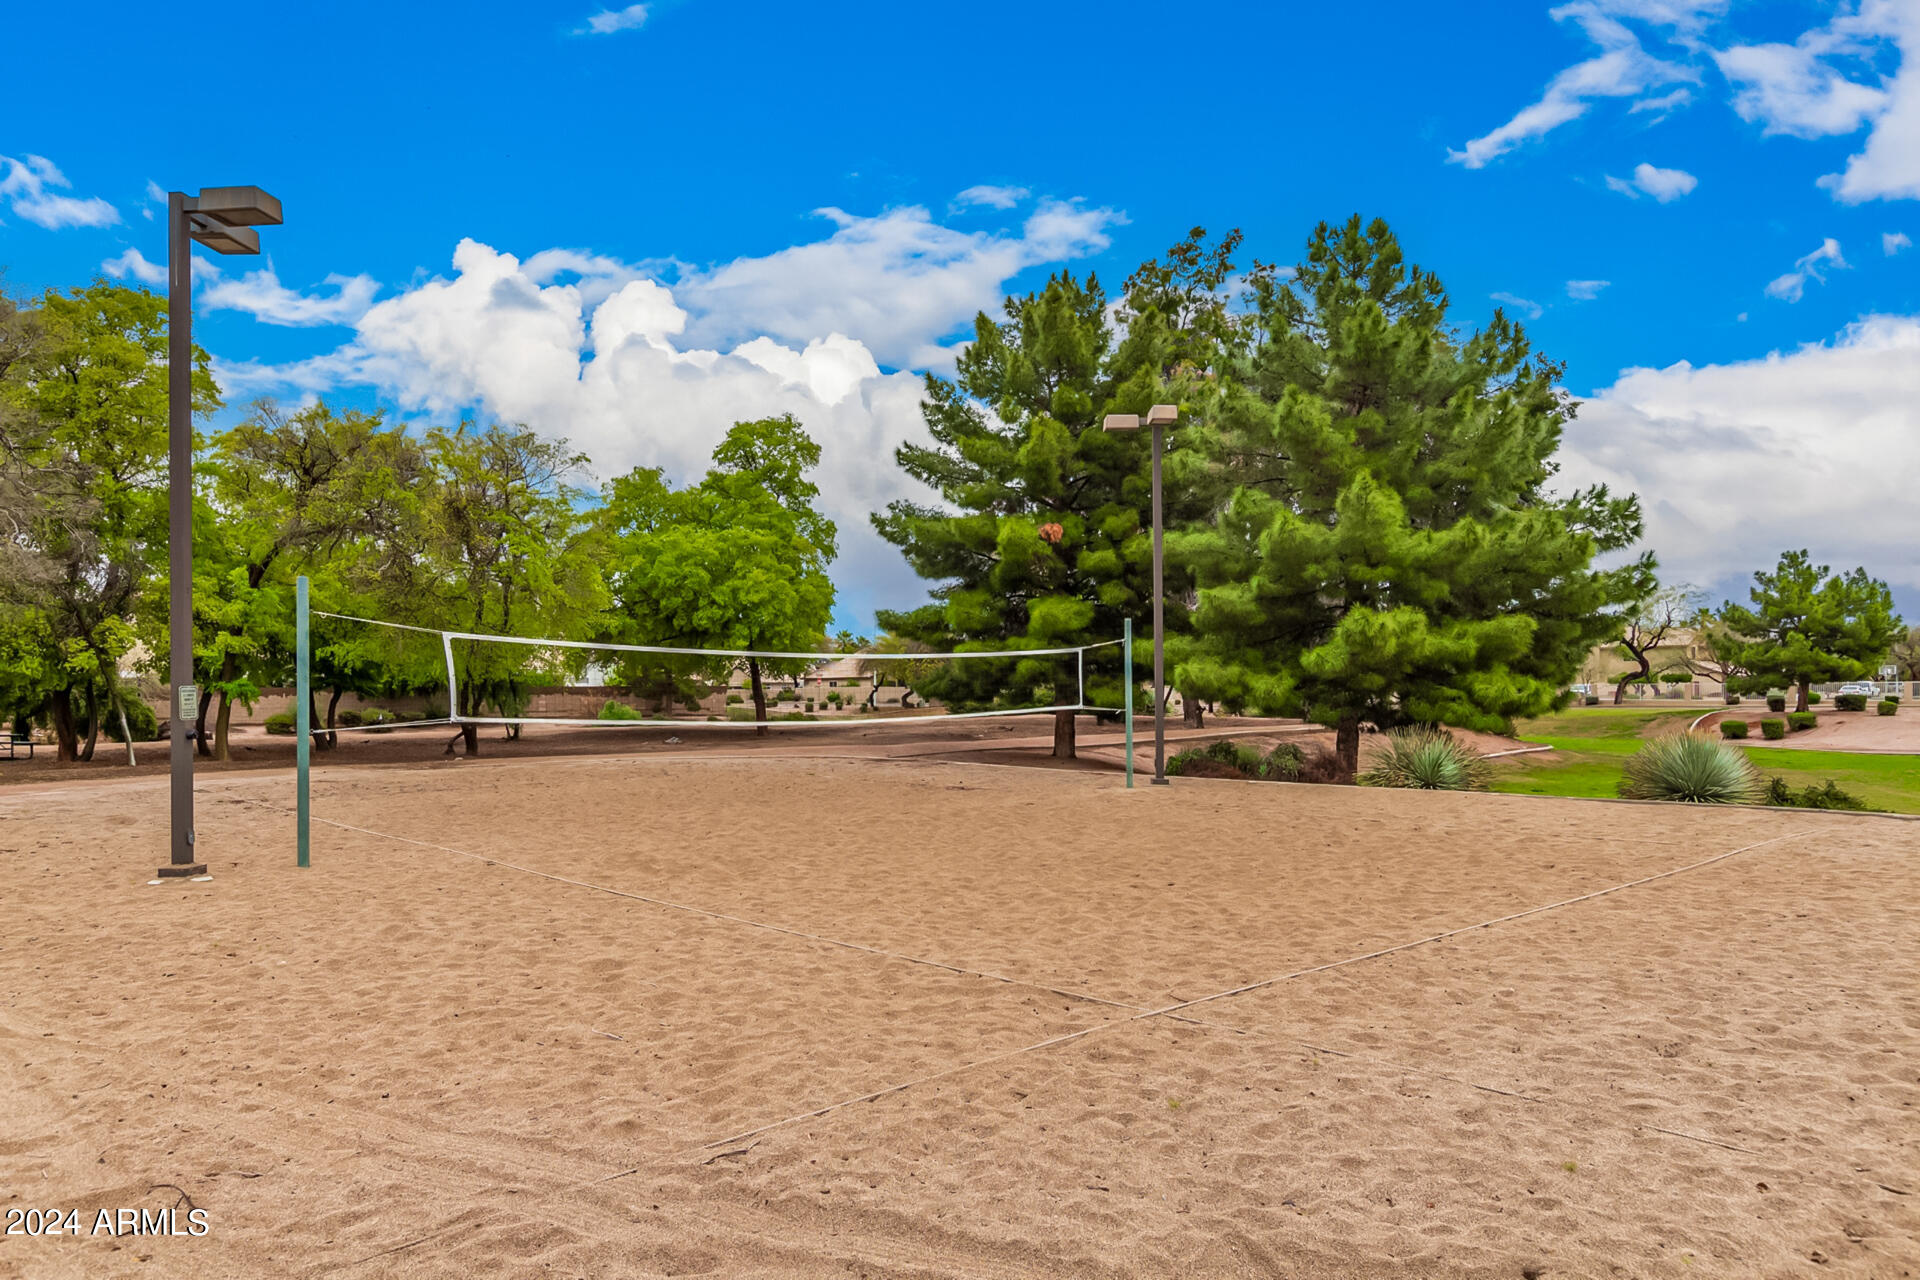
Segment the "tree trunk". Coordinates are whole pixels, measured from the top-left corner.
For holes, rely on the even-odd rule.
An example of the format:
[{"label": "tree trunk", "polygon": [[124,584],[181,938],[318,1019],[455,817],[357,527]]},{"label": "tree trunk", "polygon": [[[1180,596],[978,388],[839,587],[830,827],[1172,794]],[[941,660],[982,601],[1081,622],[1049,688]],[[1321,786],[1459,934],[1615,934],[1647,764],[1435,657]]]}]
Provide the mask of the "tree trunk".
[{"label": "tree trunk", "polygon": [[1810,678],[1802,678],[1797,685],[1797,704],[1795,708],[1796,712],[1806,712],[1809,708]]},{"label": "tree trunk", "polygon": [[83,748],[78,759],[85,762],[92,762],[103,718],[99,697],[93,685],[89,682],[87,693],[88,723],[88,734]]},{"label": "tree trunk", "polygon": [[226,761],[231,758],[230,751],[231,699],[223,688],[216,692],[216,701],[213,755],[215,761]]},{"label": "tree trunk", "polygon": [[325,725],[328,731],[326,736],[329,749],[337,746],[336,719],[337,708],[343,696],[344,690],[336,686],[331,689],[326,712]]},{"label": "tree trunk", "polygon": [[70,690],[62,689],[51,693],[49,700],[49,711],[56,738],[56,760],[64,762],[74,762],[78,760],[78,737],[74,723]]},{"label": "tree trunk", "polygon": [[[213,758],[217,761],[226,761],[230,759],[231,700],[224,687],[217,692],[217,704],[214,715],[215,720]],[[218,677],[223,686],[232,681],[237,673],[234,655],[230,652],[223,655]]]},{"label": "tree trunk", "polygon": [[760,724],[756,731],[756,736],[764,736],[769,732],[765,723],[767,719],[767,702],[760,667],[756,658],[748,658],[751,691],[755,712],[755,720]]},{"label": "tree trunk", "polygon": [[1336,727],[1336,755],[1341,775],[1338,780],[1343,783],[1352,783],[1358,771],[1358,753],[1360,737],[1360,722],[1358,717],[1346,716],[1341,718]]},{"label": "tree trunk", "polygon": [[313,748],[319,750],[331,750],[334,744],[332,735],[313,731],[322,723],[317,704],[313,699],[317,696],[315,692],[309,689],[308,722]]},{"label": "tree trunk", "polygon": [[212,707],[212,699],[202,696],[199,701],[195,727],[195,748],[198,755],[205,757],[211,756],[207,731],[207,720]]},{"label": "tree trunk", "polygon": [[1204,708],[1199,698],[1183,694],[1183,726],[1190,728],[1204,728],[1203,714]]},{"label": "tree trunk", "polygon": [[1076,749],[1077,713],[1070,710],[1054,712],[1054,737],[1052,756],[1058,759],[1076,759]]}]

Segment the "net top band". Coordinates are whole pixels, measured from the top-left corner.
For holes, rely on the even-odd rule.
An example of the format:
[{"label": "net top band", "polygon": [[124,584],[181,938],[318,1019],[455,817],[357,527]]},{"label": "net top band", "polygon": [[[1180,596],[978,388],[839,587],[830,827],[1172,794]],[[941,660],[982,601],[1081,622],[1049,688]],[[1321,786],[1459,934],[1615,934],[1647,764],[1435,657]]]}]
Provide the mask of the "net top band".
[{"label": "net top band", "polygon": [[1083,645],[1015,650],[985,650],[940,652],[886,653],[833,653],[739,649],[713,649],[535,638],[437,629],[315,609],[311,615],[417,632],[441,637],[443,641],[464,640],[510,643],[541,647],[693,656],[784,659],[826,662],[850,657],[873,661],[973,658],[1007,658],[1075,654],[1088,650],[1121,645],[1124,641],[1116,639]]}]

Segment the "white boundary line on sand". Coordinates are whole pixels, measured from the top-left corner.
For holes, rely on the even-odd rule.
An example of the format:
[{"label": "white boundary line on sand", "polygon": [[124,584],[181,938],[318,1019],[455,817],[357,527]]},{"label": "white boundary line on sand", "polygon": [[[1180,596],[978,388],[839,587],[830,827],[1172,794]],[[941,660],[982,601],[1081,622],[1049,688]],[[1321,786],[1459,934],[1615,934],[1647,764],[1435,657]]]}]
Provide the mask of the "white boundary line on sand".
[{"label": "white boundary line on sand", "polygon": [[[1164,1006],[1147,1008],[1087,993],[901,953],[572,878],[458,848],[324,818],[316,820],[339,829],[448,853],[486,865],[506,868],[553,882],[871,955],[938,969],[955,975],[976,977],[1129,1012],[1128,1015],[828,1104],[684,1150],[682,1156],[696,1155],[718,1146],[744,1141],[776,1129],[1016,1057],[1082,1039],[1101,1031],[1163,1016],[1244,1035],[1261,1034],[1226,1024],[1180,1016],[1196,1006],[1383,957],[1686,874],[1748,852],[1816,833],[1815,828],[1804,828],[1754,842],[1682,866],[1483,921]],[[1717,1146],[1729,1145],[1675,1130],[1659,1131]],[[613,1181],[638,1171],[638,1167],[611,1174],[595,1182]],[[1407,1068],[1453,1080],[1443,1073]],[[1486,1088],[1471,1081],[1460,1080],[1472,1088]]]}]

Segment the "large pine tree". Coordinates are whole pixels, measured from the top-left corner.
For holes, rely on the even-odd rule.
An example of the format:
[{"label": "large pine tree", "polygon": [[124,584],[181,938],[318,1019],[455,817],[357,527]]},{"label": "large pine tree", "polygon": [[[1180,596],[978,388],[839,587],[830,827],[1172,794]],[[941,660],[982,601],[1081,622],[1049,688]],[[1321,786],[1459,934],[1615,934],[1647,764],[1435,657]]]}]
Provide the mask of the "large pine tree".
[{"label": "large pine tree", "polygon": [[[1148,442],[1144,432],[1107,433],[1101,419],[1108,412],[1138,412],[1172,395],[1163,375],[1176,363],[1207,358],[1208,270],[1231,265],[1198,252],[1200,232],[1169,256],[1169,269],[1130,281],[1124,341],[1116,342],[1105,293],[1096,277],[1053,276],[1039,292],[1006,300],[1004,321],[978,316],[975,340],[960,357],[954,382],[929,375],[923,411],[934,444],[902,446],[895,455],[903,469],[941,494],[943,507],[899,501],[872,518],[876,527],[934,587],[935,603],[907,612],[880,612],[883,627],[937,650],[1007,650],[1078,645],[1117,638],[1125,618],[1144,619],[1150,611],[1151,571]],[[1079,691],[1077,663],[1068,655],[998,662],[972,660],[940,665],[918,689],[960,711],[1071,704]],[[1086,696],[1091,704],[1118,706],[1123,680],[1119,650],[1107,647],[1086,654]],[[1055,714],[1054,754],[1074,755],[1074,715]],[[1169,519],[1199,514],[1190,500],[1169,499]],[[1182,610],[1169,608],[1170,631]]]},{"label": "large pine tree", "polygon": [[1178,686],[1237,710],[1306,716],[1336,728],[1340,761],[1353,772],[1361,727],[1417,721],[1503,731],[1515,717],[1548,710],[1595,643],[1619,638],[1618,606],[1646,591],[1653,570],[1650,555],[1609,571],[1593,568],[1594,556],[1628,547],[1641,532],[1637,502],[1596,489],[1558,498],[1548,491],[1562,430],[1576,408],[1557,386],[1562,367],[1535,354],[1522,329],[1497,310],[1484,329],[1464,334],[1449,324],[1447,297],[1437,276],[1406,263],[1388,226],[1355,219],[1317,228],[1293,279],[1259,268],[1250,280],[1258,337],[1235,377],[1222,385],[1179,470],[1184,486],[1226,495],[1213,518],[1171,538],[1171,552],[1199,584],[1193,633],[1171,637]]}]

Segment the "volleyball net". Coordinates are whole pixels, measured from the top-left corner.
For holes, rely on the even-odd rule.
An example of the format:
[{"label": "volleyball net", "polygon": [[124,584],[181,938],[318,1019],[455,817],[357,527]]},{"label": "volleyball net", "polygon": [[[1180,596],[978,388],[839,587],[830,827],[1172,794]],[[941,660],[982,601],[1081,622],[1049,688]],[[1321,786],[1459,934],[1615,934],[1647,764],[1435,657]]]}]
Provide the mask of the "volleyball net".
[{"label": "volleyball net", "polygon": [[1000,650],[819,652],[810,650],[726,649],[532,637],[436,628],[313,609],[311,640],[300,661],[303,682],[330,684],[325,667],[363,677],[377,671],[396,698],[427,705],[427,714],[354,716],[358,723],[313,728],[313,732],[387,731],[411,727],[498,725],[514,730],[539,725],[585,729],[831,727],[1079,712],[1119,715],[1125,710],[1132,637],[1065,646]]}]

